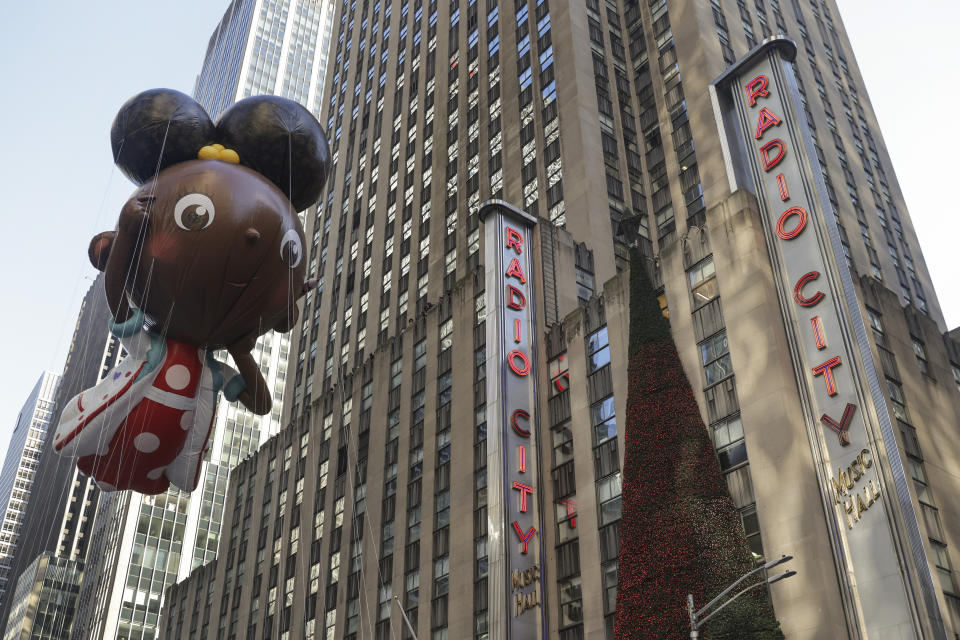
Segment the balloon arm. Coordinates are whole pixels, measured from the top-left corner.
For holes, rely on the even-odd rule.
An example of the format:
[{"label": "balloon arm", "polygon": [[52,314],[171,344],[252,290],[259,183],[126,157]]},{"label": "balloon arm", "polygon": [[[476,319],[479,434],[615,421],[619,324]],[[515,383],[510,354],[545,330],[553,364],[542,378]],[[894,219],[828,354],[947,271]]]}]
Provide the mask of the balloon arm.
[{"label": "balloon arm", "polygon": [[262,415],[269,413],[272,407],[272,401],[270,392],[253,356],[248,352],[238,353],[231,349],[230,353],[246,386],[245,390],[240,393],[237,398],[245,407],[255,414]]},{"label": "balloon arm", "polygon": [[[299,311],[296,306],[296,300],[294,300],[293,306],[290,307],[290,312],[277,323],[273,328],[273,329],[279,333],[287,333],[294,327],[299,317]],[[304,288],[304,292],[297,296],[297,300],[307,292]]]},{"label": "balloon arm", "polygon": [[109,306],[117,323],[126,320],[132,315],[125,293],[126,286],[131,283],[136,269],[136,262],[146,233],[149,220],[146,205],[152,204],[154,197],[139,197],[130,199],[122,210],[105,269],[105,290]]}]

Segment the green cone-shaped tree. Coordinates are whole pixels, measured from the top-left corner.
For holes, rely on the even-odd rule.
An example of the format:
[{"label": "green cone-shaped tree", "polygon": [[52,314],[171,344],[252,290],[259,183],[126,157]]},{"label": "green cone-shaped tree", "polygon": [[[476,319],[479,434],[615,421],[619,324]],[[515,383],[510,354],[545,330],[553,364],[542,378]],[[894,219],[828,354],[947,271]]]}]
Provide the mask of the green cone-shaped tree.
[{"label": "green cone-shaped tree", "polygon": [[[692,391],[647,274],[646,259],[635,250],[631,259],[630,288],[630,331],[627,412],[616,628],[616,640],[677,640],[689,636],[690,625],[686,605],[690,593],[700,607],[754,566],[739,515],[730,497]],[[704,638],[758,640],[783,638],[765,587],[758,587],[738,599],[710,621],[702,632]]]}]

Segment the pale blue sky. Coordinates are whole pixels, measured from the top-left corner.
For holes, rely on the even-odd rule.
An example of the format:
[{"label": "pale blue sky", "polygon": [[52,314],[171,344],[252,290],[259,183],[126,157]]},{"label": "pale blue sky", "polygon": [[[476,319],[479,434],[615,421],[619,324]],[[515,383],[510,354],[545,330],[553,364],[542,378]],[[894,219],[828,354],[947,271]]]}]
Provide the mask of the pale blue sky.
[{"label": "pale blue sky", "polygon": [[0,358],[0,450],[5,451],[20,408],[43,369],[61,372],[81,300],[95,272],[86,258],[87,243],[95,233],[113,228],[119,209],[134,187],[113,165],[108,134],[114,115],[126,99],[144,89],[167,86],[191,94],[209,39],[228,3],[222,0],[105,1],[29,0],[5,3],[0,20],[0,77],[5,88],[0,95],[0,219],[7,228],[4,251],[0,251]]},{"label": "pale blue sky", "polygon": [[[0,252],[0,355],[0,452],[4,452],[20,407],[44,368],[61,371],[80,302],[94,272],[85,255],[89,240],[95,233],[112,228],[121,205],[134,188],[111,162],[108,129],[120,104],[143,89],[164,86],[191,93],[209,38],[227,4],[226,0],[100,1],[77,2],[30,0],[7,3],[0,17],[0,75],[4,85],[0,107],[0,218],[8,228],[4,250]],[[960,130],[953,106],[960,103],[956,66],[960,59],[960,41],[955,32],[960,22],[960,4],[949,0],[840,0],[842,14],[874,105],[950,327],[960,324],[960,292],[952,282],[959,271],[951,257],[957,252],[960,223],[949,189],[958,181],[948,152],[960,145]]]}]

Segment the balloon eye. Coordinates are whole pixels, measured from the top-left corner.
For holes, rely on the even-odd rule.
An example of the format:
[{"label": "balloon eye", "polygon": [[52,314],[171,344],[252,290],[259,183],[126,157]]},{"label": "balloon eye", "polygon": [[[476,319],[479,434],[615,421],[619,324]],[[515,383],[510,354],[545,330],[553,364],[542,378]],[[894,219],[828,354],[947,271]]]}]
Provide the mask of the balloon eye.
[{"label": "balloon eye", "polygon": [[281,260],[285,262],[291,270],[300,264],[302,256],[302,249],[299,235],[293,228],[286,231],[281,240],[280,248]]},{"label": "balloon eye", "polygon": [[208,196],[198,193],[182,196],[175,205],[174,216],[176,224],[182,229],[190,231],[200,230],[208,227],[212,224],[215,214],[215,208],[212,201]]}]

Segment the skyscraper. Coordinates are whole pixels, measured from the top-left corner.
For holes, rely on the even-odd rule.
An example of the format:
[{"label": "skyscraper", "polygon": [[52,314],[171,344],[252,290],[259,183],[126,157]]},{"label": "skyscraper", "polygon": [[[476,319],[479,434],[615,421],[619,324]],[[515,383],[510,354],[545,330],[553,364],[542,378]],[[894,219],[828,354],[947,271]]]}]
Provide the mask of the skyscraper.
[{"label": "skyscraper", "polygon": [[77,597],[82,577],[82,562],[56,556],[50,552],[42,552],[24,571],[17,582],[16,589],[11,592],[10,614],[3,640],[26,640],[64,637],[68,633],[74,616]]},{"label": "skyscraper", "polygon": [[[22,536],[10,565],[10,578],[13,585],[26,572],[24,592],[27,596],[40,586],[34,583],[34,578],[44,579],[47,574],[40,566],[54,566],[49,575],[68,575],[80,580],[82,564],[86,556],[100,492],[93,481],[77,469],[75,460],[58,455],[51,447],[43,446],[38,460],[34,485],[23,519]],[[57,393],[51,423],[57,424],[65,404],[83,390],[93,386],[116,365],[123,354],[119,340],[108,332],[107,323],[110,316],[103,292],[102,276],[97,276],[83,298]],[[69,633],[73,610],[65,607],[58,610],[56,628]],[[20,628],[32,628],[35,609],[30,607],[20,611]],[[13,604],[7,599],[0,610],[0,619],[6,621]],[[57,587],[54,581],[45,583],[44,590]],[[46,561],[37,560],[43,554],[51,557]],[[73,569],[59,570],[73,562]],[[68,584],[64,587],[72,589],[77,585]],[[58,600],[52,594],[51,601]]]},{"label": "skyscraper", "polygon": [[195,90],[195,97],[214,119],[235,101],[254,95],[269,94],[279,95],[296,100],[313,112],[318,113],[325,80],[330,29],[333,13],[333,3],[321,0],[232,0],[211,38]]},{"label": "skyscraper", "polygon": [[42,448],[51,419],[54,401],[61,376],[50,372],[46,372],[41,375],[23,405],[12,433],[3,466],[0,470],[0,503],[3,507],[3,516],[0,528],[0,601],[4,600],[12,577],[15,582],[16,576],[10,576],[11,561],[16,551],[22,529],[24,515],[33,485]]},{"label": "skyscraper", "polygon": [[[627,250],[633,244],[646,254],[680,353],[755,556],[793,555],[797,576],[771,596],[787,637],[871,637],[895,627],[907,636],[943,637],[960,631],[960,600],[953,563],[960,532],[954,415],[960,410],[960,349],[949,336],[870,103],[832,0],[622,0],[483,2],[472,0],[343,0],[336,8],[323,113],[335,164],[325,201],[307,217],[310,268],[320,279],[294,331],[284,430],[234,471],[226,501],[232,536],[222,538],[217,560],[169,590],[163,637],[238,637],[409,638],[403,612],[422,638],[500,638],[508,625],[527,625],[513,637],[612,638],[616,602],[622,460],[627,388]],[[759,51],[782,50],[796,82],[782,98],[791,112],[788,163],[802,156],[804,184],[823,184],[824,199],[792,182],[794,202],[803,194],[819,229],[836,229],[835,246],[816,231],[832,273],[846,273],[838,322],[846,336],[858,326],[857,349],[820,369],[801,369],[791,304],[813,300],[812,274],[787,297],[779,287],[781,265],[765,237],[768,188],[733,171],[740,159],[713,101],[711,84],[776,32],[788,35]],[[843,542],[882,528],[895,539],[877,562],[902,598],[886,612],[865,606],[871,566]],[[867,370],[866,360],[879,364],[858,379],[857,415],[813,414],[809,390],[839,372]],[[847,452],[838,438],[853,419],[887,426],[861,450]],[[501,396],[510,375],[534,377],[534,391],[507,414]],[[514,203],[533,221],[496,203],[484,209],[501,235],[481,234],[480,204],[491,198]],[[508,249],[521,261],[494,275],[491,266]],[[882,492],[864,479],[867,468],[883,474]],[[504,319],[530,304],[533,316]],[[783,234],[798,234],[795,212]],[[840,331],[823,339],[837,345]]]},{"label": "skyscraper", "polygon": [[[228,477],[235,466],[279,430],[289,352],[289,337],[272,332],[260,337],[252,353],[273,393],[273,412],[265,416],[254,415],[241,406],[221,401],[210,437],[210,450],[202,468],[197,489],[190,496],[174,489],[157,497],[130,493],[105,496],[98,508],[95,545],[91,548],[72,635],[76,638],[154,638],[164,588],[215,557],[220,535]],[[306,106],[319,104],[326,61],[324,43],[328,42],[332,6],[327,2],[315,0],[233,0],[211,37],[194,95],[214,119],[238,99],[267,92],[288,97]]]}]

